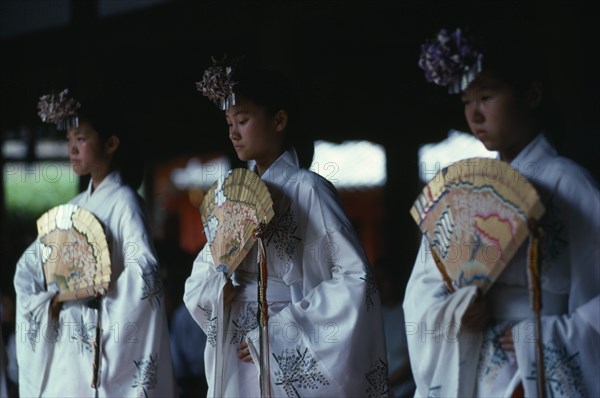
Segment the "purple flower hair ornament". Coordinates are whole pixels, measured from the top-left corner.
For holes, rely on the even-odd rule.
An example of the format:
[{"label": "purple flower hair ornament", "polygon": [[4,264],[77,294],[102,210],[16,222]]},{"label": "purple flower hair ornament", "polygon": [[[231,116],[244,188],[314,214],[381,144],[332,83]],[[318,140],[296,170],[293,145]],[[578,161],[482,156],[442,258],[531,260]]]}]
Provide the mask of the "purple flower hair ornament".
[{"label": "purple flower hair ornament", "polygon": [[465,90],[468,86],[477,76],[481,72],[483,55],[475,47],[473,40],[465,35],[461,29],[457,28],[454,32],[450,32],[446,29],[441,29],[437,35],[436,39],[427,41],[421,45],[421,51],[418,66],[425,71],[425,76],[426,80],[441,86],[447,86],[450,94],[458,94]]},{"label": "purple flower hair ornament", "polygon": [[79,120],[77,111],[81,106],[77,100],[69,96],[69,89],[65,89],[59,93],[52,93],[44,95],[40,97],[37,105],[38,109],[38,115],[43,122],[56,124],[57,130],[66,130],[70,128],[77,128],[79,125]]},{"label": "purple flower hair ornament", "polygon": [[234,68],[239,60],[233,60],[227,64],[227,56],[225,55],[222,60],[217,60],[212,56],[213,65],[205,70],[201,81],[196,83],[197,90],[207,97],[218,106],[223,111],[236,104],[236,100],[234,90],[234,86],[238,83],[233,80],[232,76]]}]

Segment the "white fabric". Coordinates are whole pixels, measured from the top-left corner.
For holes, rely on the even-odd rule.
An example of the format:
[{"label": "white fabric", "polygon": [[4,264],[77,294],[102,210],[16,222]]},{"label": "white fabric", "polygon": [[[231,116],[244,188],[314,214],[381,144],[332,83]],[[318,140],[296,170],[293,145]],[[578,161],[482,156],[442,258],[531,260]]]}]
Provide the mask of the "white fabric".
[{"label": "white fabric", "polygon": [[98,393],[91,386],[94,342],[97,310],[88,307],[85,300],[64,302],[61,310],[58,323],[50,321],[49,304],[55,292],[46,290],[39,250],[39,239],[30,245],[18,262],[14,280],[17,297],[17,320],[16,331],[20,397],[175,397],[175,390],[164,299],[161,278],[141,199],[133,190],[122,184],[118,172],[113,172],[102,181],[92,194],[91,186],[69,202],[90,210],[103,225],[108,238],[112,267],[111,281],[107,295],[101,300],[100,323],[102,330],[102,354]]},{"label": "white fabric", "polygon": [[[291,150],[283,154],[262,176],[273,198],[275,216],[264,239],[269,277],[267,294],[273,285],[273,295],[269,297],[270,377],[273,396],[298,396],[307,397],[388,396],[386,354],[381,307],[373,275],[357,236],[343,211],[334,188],[328,181],[313,172],[299,168],[295,151]],[[257,256],[256,245],[233,276],[233,281],[245,294],[240,294],[223,312],[221,292],[226,282],[226,276],[216,270],[207,244],[195,260],[192,273],[186,282],[184,300],[193,317],[208,335],[205,357],[210,396],[245,397],[260,396],[258,360],[247,364],[237,358],[236,349],[243,340],[248,342],[253,358],[258,359],[259,350],[256,296],[249,292],[256,291]]]},{"label": "white fabric", "polygon": [[[600,341],[600,197],[597,184],[585,170],[570,160],[560,157],[541,133],[518,156],[511,164],[535,185],[546,208],[546,212],[540,223],[544,231],[541,245],[542,333],[547,396],[600,396],[600,352],[598,348]],[[536,375],[534,313],[530,307],[526,269],[526,244],[520,249],[485,297],[492,323],[483,335],[461,335],[459,339],[442,339],[437,343],[425,331],[434,329],[440,331],[451,321],[458,322],[461,318],[460,308],[465,308],[472,297],[459,291],[451,295],[446,292],[427,245],[423,244],[416,260],[403,305],[408,329],[414,331],[408,335],[411,363],[418,389],[416,396],[509,396],[521,381],[527,396],[537,396]],[[514,324],[512,329],[517,355],[501,351],[497,336],[509,324]],[[451,350],[452,346],[458,354],[450,356],[440,355],[437,350]],[[450,308],[457,301],[456,309]]]}]

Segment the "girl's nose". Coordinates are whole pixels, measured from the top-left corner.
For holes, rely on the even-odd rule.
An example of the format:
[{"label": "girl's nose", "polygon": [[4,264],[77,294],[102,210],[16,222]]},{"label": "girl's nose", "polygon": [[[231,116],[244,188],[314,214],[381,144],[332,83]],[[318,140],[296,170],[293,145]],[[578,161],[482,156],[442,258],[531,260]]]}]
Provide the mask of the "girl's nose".
[{"label": "girl's nose", "polygon": [[240,137],[240,135],[237,129],[235,128],[231,128],[229,131],[229,136],[230,140],[238,140]]},{"label": "girl's nose", "polygon": [[470,105],[467,110],[467,118],[470,122],[479,124],[483,122],[485,118],[479,106],[479,103],[475,103],[471,105]]},{"label": "girl's nose", "polygon": [[484,120],[484,116],[479,107],[476,107],[476,108],[473,115],[473,119],[475,123],[482,123]]}]

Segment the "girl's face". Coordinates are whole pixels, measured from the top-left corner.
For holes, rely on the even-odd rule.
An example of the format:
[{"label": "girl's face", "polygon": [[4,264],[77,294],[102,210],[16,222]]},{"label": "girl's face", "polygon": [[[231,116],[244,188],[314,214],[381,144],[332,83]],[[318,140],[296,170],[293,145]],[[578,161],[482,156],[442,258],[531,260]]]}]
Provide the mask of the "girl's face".
[{"label": "girl's face", "polygon": [[282,143],[283,131],[287,122],[287,115],[282,110],[274,116],[269,115],[263,107],[257,105],[252,101],[243,97],[237,99],[235,106],[231,107],[224,113],[228,126],[229,137],[240,160],[244,161],[255,160],[260,174],[274,161],[281,155],[283,148]]},{"label": "girl's face", "polygon": [[530,108],[523,97],[518,95],[515,90],[489,73],[483,72],[475,80],[462,94],[461,99],[464,105],[464,114],[471,131],[484,145],[489,150],[498,151],[502,160],[510,161],[515,158],[518,154],[529,142],[537,132],[530,112]]},{"label": "girl's face", "polygon": [[77,175],[82,176],[89,174],[93,176],[100,172],[107,169],[111,158],[105,149],[105,145],[101,141],[99,135],[88,122],[84,121],[76,128],[68,129],[67,134],[69,158],[73,169]]}]

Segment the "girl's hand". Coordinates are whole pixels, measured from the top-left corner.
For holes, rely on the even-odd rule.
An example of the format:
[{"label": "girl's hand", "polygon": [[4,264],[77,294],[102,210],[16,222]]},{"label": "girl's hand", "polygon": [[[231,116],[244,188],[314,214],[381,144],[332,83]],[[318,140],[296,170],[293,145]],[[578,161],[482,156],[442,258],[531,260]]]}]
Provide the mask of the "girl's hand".
[{"label": "girl's hand", "polygon": [[501,347],[505,352],[515,352],[515,348],[514,343],[512,331],[512,324],[510,324],[504,331],[500,336],[499,339]]},{"label": "girl's hand", "polygon": [[230,279],[228,279],[226,284],[223,288],[223,292],[224,302],[225,305],[229,305],[233,300],[236,296],[237,292],[235,288]]},{"label": "girl's hand", "polygon": [[237,354],[238,358],[245,362],[251,362],[253,361],[252,357],[250,353],[250,349],[245,341],[243,341],[240,345],[237,351]]}]

